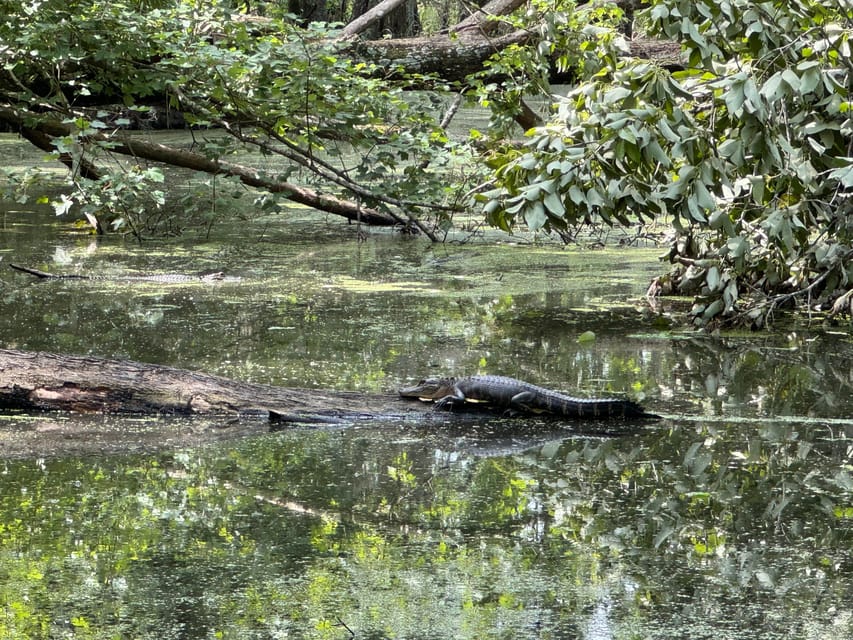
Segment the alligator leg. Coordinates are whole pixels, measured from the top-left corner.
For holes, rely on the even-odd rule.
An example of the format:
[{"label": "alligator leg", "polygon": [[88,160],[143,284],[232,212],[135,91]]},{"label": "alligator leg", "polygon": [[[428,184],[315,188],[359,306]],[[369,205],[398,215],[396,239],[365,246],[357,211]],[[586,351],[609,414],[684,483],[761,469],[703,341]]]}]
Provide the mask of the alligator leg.
[{"label": "alligator leg", "polygon": [[509,409],[523,413],[541,413],[542,409],[535,407],[533,403],[536,397],[534,393],[529,391],[524,391],[512,396],[509,402]]},{"label": "alligator leg", "polygon": [[466,399],[464,394],[457,388],[455,387],[451,390],[455,393],[448,394],[436,401],[434,408],[435,410],[439,410],[447,408],[448,410],[452,410],[454,406],[458,404],[460,405],[464,404]]}]

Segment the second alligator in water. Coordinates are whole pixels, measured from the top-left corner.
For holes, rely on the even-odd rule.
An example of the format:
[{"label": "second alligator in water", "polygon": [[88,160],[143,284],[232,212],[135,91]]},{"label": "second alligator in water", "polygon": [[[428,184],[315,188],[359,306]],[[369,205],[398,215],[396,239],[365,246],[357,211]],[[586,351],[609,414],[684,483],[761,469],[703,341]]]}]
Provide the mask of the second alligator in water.
[{"label": "second alligator in water", "polygon": [[614,398],[602,398],[586,399],[574,397],[509,377],[493,375],[483,375],[460,378],[433,378],[423,380],[415,386],[401,389],[399,393],[404,397],[436,402],[436,409],[451,408],[467,403],[484,403],[492,408],[503,410],[584,419],[628,418],[659,419],[657,415],[648,413],[638,404],[630,400]]},{"label": "second alligator in water", "polygon": [[235,277],[227,277],[221,272],[217,272],[199,275],[177,274],[151,274],[129,275],[117,275],[113,276],[101,275],[55,274],[24,266],[9,263],[10,268],[44,279],[49,279],[111,281],[127,281],[173,283],[204,282],[225,281],[223,280],[236,281],[240,279]]}]

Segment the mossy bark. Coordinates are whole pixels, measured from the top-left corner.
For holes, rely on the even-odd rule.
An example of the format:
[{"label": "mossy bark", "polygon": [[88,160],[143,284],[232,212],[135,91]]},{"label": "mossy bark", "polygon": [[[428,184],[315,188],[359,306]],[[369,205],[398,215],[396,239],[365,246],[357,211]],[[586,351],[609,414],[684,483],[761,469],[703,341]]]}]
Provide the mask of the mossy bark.
[{"label": "mossy bark", "polygon": [[253,415],[268,416],[274,421],[332,422],[339,420],[409,414],[428,410],[425,405],[402,400],[395,394],[371,394],[354,392],[287,388],[242,382],[203,373],[141,362],[12,350],[0,350],[0,407],[26,411],[71,411],[85,413],[209,415]]}]

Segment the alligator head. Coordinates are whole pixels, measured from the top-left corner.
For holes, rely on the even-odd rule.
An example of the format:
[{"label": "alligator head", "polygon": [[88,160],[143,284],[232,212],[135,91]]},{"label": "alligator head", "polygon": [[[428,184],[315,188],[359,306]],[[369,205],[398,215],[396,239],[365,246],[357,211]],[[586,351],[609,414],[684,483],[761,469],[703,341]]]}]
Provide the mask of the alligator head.
[{"label": "alligator head", "polygon": [[417,398],[423,400],[436,400],[441,399],[449,395],[453,395],[456,382],[456,378],[429,378],[420,381],[417,385],[400,389],[399,394],[403,397]]}]

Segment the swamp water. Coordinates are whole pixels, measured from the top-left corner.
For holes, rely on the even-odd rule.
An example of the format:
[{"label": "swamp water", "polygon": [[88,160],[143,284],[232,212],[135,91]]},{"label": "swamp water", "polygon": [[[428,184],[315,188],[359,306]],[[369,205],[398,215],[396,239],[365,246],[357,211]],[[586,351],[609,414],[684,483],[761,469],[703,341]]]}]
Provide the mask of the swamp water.
[{"label": "swamp water", "polygon": [[[134,243],[91,238],[43,214],[7,211],[0,235],[0,347],[133,359],[210,372],[251,382],[385,392],[428,374],[500,373],[587,395],[628,393],[665,418],[661,422],[608,429],[497,418],[462,424],[440,417],[424,422],[376,421],[337,427],[297,427],[271,433],[266,425],[189,419],[6,415],[0,423],[0,638],[578,638],[586,640],[669,638],[845,638],[853,636],[853,345],[849,327],[715,337],[668,330],[657,318],[631,309],[660,265],[650,249],[579,251],[544,245],[430,244],[379,232],[358,243],[352,228],[297,211],[286,224],[281,217],[216,228],[209,240]],[[10,261],[60,273],[130,274],[142,271],[189,273],[224,270],[240,282],[177,284],[36,280],[7,268]],[[577,340],[587,330],[597,334],[591,343]]]}]

